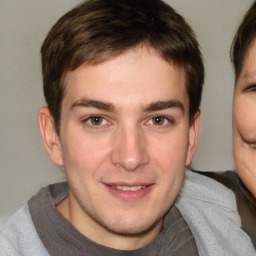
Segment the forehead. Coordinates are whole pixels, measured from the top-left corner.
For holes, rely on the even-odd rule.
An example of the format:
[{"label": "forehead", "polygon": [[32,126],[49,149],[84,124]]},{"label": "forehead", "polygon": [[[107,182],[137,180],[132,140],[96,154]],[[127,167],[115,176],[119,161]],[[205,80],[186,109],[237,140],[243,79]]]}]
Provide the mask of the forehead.
[{"label": "forehead", "polygon": [[107,101],[116,105],[133,104],[149,104],[153,101],[176,99],[186,101],[188,97],[185,84],[185,75],[183,70],[173,64],[166,61],[152,48],[143,46],[128,51],[118,56],[97,65],[88,65],[84,64],[74,71],[68,71],[65,78],[65,94],[63,104],[72,104],[82,98],[91,98],[106,102]]},{"label": "forehead", "polygon": [[241,71],[237,81],[237,84],[245,83],[249,83],[254,82],[256,81],[256,40],[254,40],[248,49],[244,59]]}]

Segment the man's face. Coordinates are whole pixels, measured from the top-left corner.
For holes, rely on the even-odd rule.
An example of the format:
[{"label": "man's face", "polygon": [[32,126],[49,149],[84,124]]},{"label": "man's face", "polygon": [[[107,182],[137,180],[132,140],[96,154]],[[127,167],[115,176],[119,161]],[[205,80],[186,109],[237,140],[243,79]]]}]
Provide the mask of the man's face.
[{"label": "man's face", "polygon": [[242,67],[241,73],[238,79],[235,87],[233,103],[233,154],[236,167],[239,175],[242,179],[245,184],[253,194],[256,198],[256,189],[255,185],[256,177],[256,42],[254,42],[251,47],[250,47]]},{"label": "man's face", "polygon": [[163,216],[174,202],[183,182],[185,165],[190,163],[194,153],[197,130],[198,116],[193,124],[189,127],[189,100],[185,87],[185,76],[183,71],[165,61],[151,48],[142,47],[128,51],[121,55],[98,65],[84,65],[74,71],[68,72],[65,79],[66,89],[61,111],[60,134],[61,161],[54,161],[64,165],[70,190],[68,201],[69,220],[84,234],[93,240],[106,246],[107,234],[138,235],[156,234],[161,230]]}]

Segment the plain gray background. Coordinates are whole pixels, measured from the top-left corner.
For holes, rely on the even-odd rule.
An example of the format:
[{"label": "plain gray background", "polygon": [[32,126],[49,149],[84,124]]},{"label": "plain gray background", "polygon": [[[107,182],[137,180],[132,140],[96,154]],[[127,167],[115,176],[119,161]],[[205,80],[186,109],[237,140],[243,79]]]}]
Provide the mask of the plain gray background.
[{"label": "plain gray background", "polygon": [[[39,108],[45,104],[43,99],[40,62],[40,47],[47,32],[60,16],[81,1],[77,0],[21,0],[0,0],[0,82],[1,86],[0,99],[0,114],[1,118],[0,133],[0,222],[43,186],[57,181],[61,181],[65,179],[63,171],[51,163],[46,154],[42,145],[37,122],[37,113]],[[196,156],[193,162],[193,167],[204,171],[233,169],[232,150],[231,117],[233,86],[233,70],[229,58],[229,48],[235,31],[244,13],[252,2],[252,0],[168,0],[167,2],[186,18],[196,33],[199,41],[205,62],[206,78],[201,109],[202,113],[201,117],[199,142]]]}]

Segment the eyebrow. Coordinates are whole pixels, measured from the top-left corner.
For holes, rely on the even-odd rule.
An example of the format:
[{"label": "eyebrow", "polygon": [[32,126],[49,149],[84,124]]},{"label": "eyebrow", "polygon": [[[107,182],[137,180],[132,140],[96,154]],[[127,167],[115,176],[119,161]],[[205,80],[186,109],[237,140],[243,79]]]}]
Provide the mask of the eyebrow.
[{"label": "eyebrow", "polygon": [[72,110],[73,109],[76,107],[92,107],[101,110],[110,111],[108,112],[113,112],[115,110],[115,106],[113,104],[100,101],[87,99],[83,99],[78,101],[77,101],[71,105],[70,109]]},{"label": "eyebrow", "polygon": [[[183,114],[185,110],[185,109],[183,104],[180,101],[176,100],[168,100],[166,101],[159,101],[153,102],[146,106],[143,110],[145,112],[150,112],[163,110],[171,108],[175,108],[179,109]],[[114,112],[116,108],[115,108],[114,104],[96,100],[86,99],[82,99],[80,100],[75,102],[71,105],[70,110],[72,110],[76,107],[92,107],[101,110],[112,112]]]},{"label": "eyebrow", "polygon": [[168,100],[166,101],[160,101],[154,102],[150,104],[144,110],[145,112],[156,111],[164,110],[170,108],[176,108],[180,109],[183,114],[185,110],[185,108],[184,106],[180,101],[176,100]]}]

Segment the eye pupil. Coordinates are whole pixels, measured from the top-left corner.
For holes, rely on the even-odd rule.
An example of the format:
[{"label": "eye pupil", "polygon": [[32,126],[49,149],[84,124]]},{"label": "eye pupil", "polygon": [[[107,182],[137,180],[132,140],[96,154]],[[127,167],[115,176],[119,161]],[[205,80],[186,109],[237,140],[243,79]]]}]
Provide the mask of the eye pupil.
[{"label": "eye pupil", "polygon": [[163,124],[164,120],[164,118],[162,117],[154,117],[153,119],[153,123],[157,125],[159,125]]},{"label": "eye pupil", "polygon": [[94,125],[98,125],[102,123],[102,120],[103,118],[99,116],[93,116],[95,117],[91,117],[91,123]]}]

